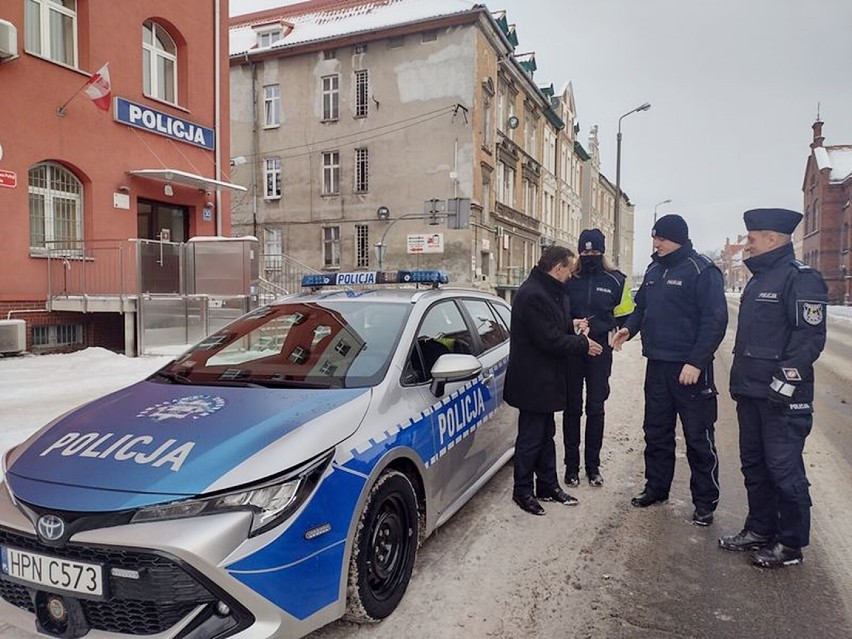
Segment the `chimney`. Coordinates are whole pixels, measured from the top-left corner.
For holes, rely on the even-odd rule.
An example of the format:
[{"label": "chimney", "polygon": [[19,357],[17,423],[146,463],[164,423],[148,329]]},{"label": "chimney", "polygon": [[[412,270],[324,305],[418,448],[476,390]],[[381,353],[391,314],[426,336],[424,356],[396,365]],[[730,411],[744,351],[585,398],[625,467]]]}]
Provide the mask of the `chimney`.
[{"label": "chimney", "polygon": [[823,122],[818,119],[812,124],[813,134],[813,140],[810,146],[811,150],[812,149],[823,146],[824,137],[822,134],[822,128]]}]

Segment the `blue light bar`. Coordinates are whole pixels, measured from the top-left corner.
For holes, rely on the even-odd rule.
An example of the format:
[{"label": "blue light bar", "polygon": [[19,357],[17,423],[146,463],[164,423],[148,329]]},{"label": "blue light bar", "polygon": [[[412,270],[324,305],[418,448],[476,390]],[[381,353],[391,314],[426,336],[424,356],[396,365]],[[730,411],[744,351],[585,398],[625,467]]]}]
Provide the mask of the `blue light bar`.
[{"label": "blue light bar", "polygon": [[304,275],[302,279],[302,287],[311,288],[316,288],[328,286],[358,286],[382,284],[446,284],[449,280],[446,272],[437,270],[414,270],[410,271],[385,272],[369,271],[326,273]]}]

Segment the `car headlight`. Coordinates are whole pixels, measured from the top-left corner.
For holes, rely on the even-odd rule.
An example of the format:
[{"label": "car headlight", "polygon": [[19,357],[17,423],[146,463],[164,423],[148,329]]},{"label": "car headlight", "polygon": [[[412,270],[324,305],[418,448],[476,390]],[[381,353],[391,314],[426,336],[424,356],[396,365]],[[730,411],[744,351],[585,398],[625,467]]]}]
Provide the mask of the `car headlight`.
[{"label": "car headlight", "polygon": [[311,493],[333,457],[332,449],[296,468],[257,484],[199,499],[182,500],[138,509],[132,518],[133,523],[186,518],[229,511],[248,511],[252,513],[250,536],[255,536],[273,527],[296,511]]}]

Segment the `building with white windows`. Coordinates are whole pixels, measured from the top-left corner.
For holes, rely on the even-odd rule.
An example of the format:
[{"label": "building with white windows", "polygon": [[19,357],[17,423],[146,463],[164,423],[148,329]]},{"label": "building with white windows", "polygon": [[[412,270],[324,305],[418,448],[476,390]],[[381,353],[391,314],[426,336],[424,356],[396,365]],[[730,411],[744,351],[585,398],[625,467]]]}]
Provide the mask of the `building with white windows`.
[{"label": "building with white windows", "polygon": [[0,7],[0,159],[0,231],[5,244],[0,259],[0,352],[15,352],[22,343],[29,351],[96,345],[133,352],[141,296],[178,293],[170,287],[184,274],[176,248],[193,236],[230,235],[230,155],[227,38],[228,2],[223,0],[204,3],[151,0],[130,3],[111,0],[7,0]]},{"label": "building with white windows", "polygon": [[[556,242],[575,248],[582,218],[583,155],[575,151],[575,109],[570,86],[559,95],[535,83],[535,54],[517,52],[518,35],[505,14],[460,0],[315,0],[231,18],[230,33],[232,155],[246,160],[233,171],[232,179],[249,190],[234,200],[232,219],[234,233],[262,237],[264,279],[289,291],[295,281],[286,277],[287,270],[445,268],[454,282],[496,289],[509,298],[537,261],[542,246]],[[465,228],[450,228],[444,207],[459,199],[470,202],[470,219]]]}]

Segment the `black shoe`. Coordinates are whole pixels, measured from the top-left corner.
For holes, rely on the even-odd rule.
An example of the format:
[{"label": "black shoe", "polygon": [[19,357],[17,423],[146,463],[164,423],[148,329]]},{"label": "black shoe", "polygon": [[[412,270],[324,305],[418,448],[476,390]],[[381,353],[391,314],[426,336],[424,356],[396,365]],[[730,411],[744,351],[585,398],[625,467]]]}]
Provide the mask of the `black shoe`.
[{"label": "black shoe", "polygon": [[755,552],[752,558],[752,563],[757,566],[765,568],[778,568],[802,563],[803,557],[800,549],[786,546],[777,541],[776,543],[766,546]]},{"label": "black shoe", "polygon": [[599,471],[595,471],[591,472],[587,472],[587,476],[588,480],[590,486],[595,487],[603,487],[604,482],[603,478]]},{"label": "black shoe", "polygon": [[667,501],[668,497],[657,497],[644,491],[631,499],[631,503],[634,507],[643,508],[659,503]]},{"label": "black shoe", "polygon": [[559,503],[565,505],[573,506],[579,503],[577,499],[567,493],[559,487],[557,487],[544,494],[540,493],[537,496],[539,500]]},{"label": "black shoe", "polygon": [[692,519],[692,523],[697,526],[706,527],[711,525],[714,520],[714,516],[713,512],[702,513],[697,508],[693,513]]},{"label": "black shoe", "polygon": [[576,472],[566,471],[564,478],[564,483],[569,487],[575,487],[579,486],[579,474]]},{"label": "black shoe", "polygon": [[536,498],[531,495],[513,495],[513,500],[522,510],[535,515],[545,515],[546,511],[540,504]]},{"label": "black shoe", "polygon": [[771,536],[756,533],[747,529],[743,529],[737,534],[720,537],[718,541],[721,548],[731,551],[753,551],[758,550],[771,543]]}]

